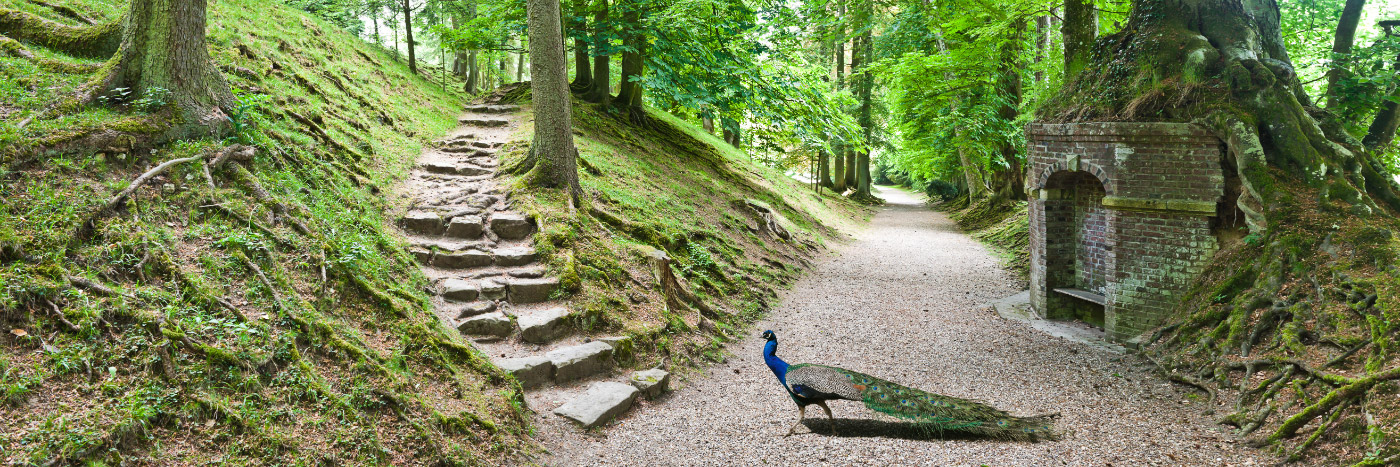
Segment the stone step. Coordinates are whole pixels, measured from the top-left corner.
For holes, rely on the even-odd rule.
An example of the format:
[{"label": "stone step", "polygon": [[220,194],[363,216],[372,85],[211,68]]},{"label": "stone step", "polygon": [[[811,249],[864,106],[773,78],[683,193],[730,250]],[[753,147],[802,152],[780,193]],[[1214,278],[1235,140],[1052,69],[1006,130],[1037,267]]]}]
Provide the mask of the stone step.
[{"label": "stone step", "polygon": [[503,239],[513,240],[526,238],[534,232],[534,225],[532,220],[528,217],[522,214],[510,212],[502,212],[493,214],[490,218],[489,223],[489,229],[499,237]]},{"label": "stone step", "polygon": [[498,266],[504,267],[523,266],[535,262],[537,258],[537,254],[535,248],[522,246],[520,247],[514,247],[498,248],[493,251],[494,264]]},{"label": "stone step", "polygon": [[494,173],[492,169],[469,164],[461,164],[446,162],[434,161],[436,162],[427,162],[420,164],[420,168],[428,172],[436,174],[444,174],[468,176],[475,176],[488,175]]},{"label": "stone step", "polygon": [[494,363],[503,370],[513,375],[521,384],[523,388],[528,389],[542,386],[553,381],[555,370],[553,362],[544,356],[537,355],[528,357],[501,359]]},{"label": "stone step", "polygon": [[587,343],[561,348],[546,353],[545,357],[551,361],[555,370],[555,382],[562,383],[582,379],[607,371],[612,367],[612,346],[604,342],[598,341],[593,341]]},{"label": "stone step", "polygon": [[552,294],[558,287],[560,282],[558,278],[551,277],[529,278],[511,278],[506,279],[508,290],[508,301],[523,304],[544,302],[550,300]]},{"label": "stone step", "polygon": [[515,112],[520,110],[519,105],[502,105],[480,104],[465,105],[465,110],[474,112],[498,114]]},{"label": "stone step", "polygon": [[564,307],[554,307],[548,309],[517,315],[517,323],[521,332],[520,337],[525,342],[539,344],[546,344],[567,333],[571,330],[568,321],[570,311]]},{"label": "stone step", "polygon": [[664,370],[658,368],[654,369],[634,372],[629,378],[629,382],[641,392],[641,394],[649,400],[657,397],[663,393],[669,390],[669,373]]},{"label": "stone step", "polygon": [[460,332],[466,335],[504,337],[510,335],[514,330],[514,324],[503,312],[492,312],[470,317],[458,323],[457,328]]},{"label": "stone step", "polygon": [[486,127],[501,127],[506,126],[510,123],[508,120],[501,118],[494,118],[464,117],[459,119],[459,123],[468,125],[472,125]]},{"label": "stone step", "polygon": [[453,217],[449,222],[445,230],[444,234],[450,237],[466,239],[475,239],[481,237],[485,225],[483,220],[480,216],[474,215],[463,215]]},{"label": "stone step", "polygon": [[497,148],[502,146],[504,144],[501,142],[475,141],[470,144],[474,147],[486,149],[492,149]]},{"label": "stone step", "polygon": [[493,265],[494,259],[490,253],[483,251],[470,249],[466,250],[449,252],[436,252],[432,255],[429,265],[439,268],[446,269],[462,269],[483,267]]},{"label": "stone step", "polygon": [[456,320],[461,320],[496,311],[497,305],[495,301],[487,300],[481,300],[463,304],[447,304],[440,310],[443,314]]},{"label": "stone step", "polygon": [[447,137],[432,141],[432,147],[444,147],[468,145],[477,139],[477,135],[473,133],[467,133],[463,134]]},{"label": "stone step", "polygon": [[399,225],[406,230],[415,233],[426,235],[440,235],[445,232],[446,226],[441,216],[435,212],[418,211],[407,213],[404,217],[399,220]]},{"label": "stone step", "polygon": [[473,159],[478,158],[490,158],[494,159],[495,152],[487,148],[482,148],[470,146],[451,146],[437,149],[443,153],[457,155],[465,155],[469,158]]},{"label": "stone step", "polygon": [[631,385],[617,382],[597,382],[590,385],[584,394],[568,402],[554,410],[555,414],[574,421],[584,428],[592,428],[604,424],[631,408],[640,391]]}]

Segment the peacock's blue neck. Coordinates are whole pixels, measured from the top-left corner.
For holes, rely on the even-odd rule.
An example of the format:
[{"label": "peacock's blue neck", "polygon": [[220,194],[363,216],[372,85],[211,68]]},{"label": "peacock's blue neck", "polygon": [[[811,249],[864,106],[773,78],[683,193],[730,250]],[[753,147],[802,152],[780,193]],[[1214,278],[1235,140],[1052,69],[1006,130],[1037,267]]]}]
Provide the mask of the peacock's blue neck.
[{"label": "peacock's blue neck", "polygon": [[769,340],[766,344],[764,350],[764,359],[765,363],[785,387],[786,383],[785,377],[789,364],[776,356],[777,340]]}]

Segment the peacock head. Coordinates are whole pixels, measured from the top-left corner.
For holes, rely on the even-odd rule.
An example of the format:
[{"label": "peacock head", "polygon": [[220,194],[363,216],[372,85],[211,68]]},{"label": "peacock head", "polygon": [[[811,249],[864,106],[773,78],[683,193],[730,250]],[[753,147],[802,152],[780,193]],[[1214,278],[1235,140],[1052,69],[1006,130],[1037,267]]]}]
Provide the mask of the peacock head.
[{"label": "peacock head", "polygon": [[762,334],[763,338],[768,341],[776,341],[776,334],[771,330],[765,330]]}]

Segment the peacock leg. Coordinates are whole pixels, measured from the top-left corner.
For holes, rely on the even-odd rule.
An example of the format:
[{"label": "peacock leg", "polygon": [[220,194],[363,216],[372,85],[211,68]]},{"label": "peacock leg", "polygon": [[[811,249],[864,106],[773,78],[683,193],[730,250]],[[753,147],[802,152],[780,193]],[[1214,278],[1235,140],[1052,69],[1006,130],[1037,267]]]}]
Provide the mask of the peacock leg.
[{"label": "peacock leg", "polygon": [[792,426],[789,431],[785,436],[790,436],[794,433],[797,426],[801,424],[802,421],[805,416],[805,406],[799,406],[799,417],[796,422]]},{"label": "peacock leg", "polygon": [[837,435],[836,427],[834,422],[834,418],[831,411],[824,401],[817,403],[825,412],[828,416],[832,431],[833,436]]}]

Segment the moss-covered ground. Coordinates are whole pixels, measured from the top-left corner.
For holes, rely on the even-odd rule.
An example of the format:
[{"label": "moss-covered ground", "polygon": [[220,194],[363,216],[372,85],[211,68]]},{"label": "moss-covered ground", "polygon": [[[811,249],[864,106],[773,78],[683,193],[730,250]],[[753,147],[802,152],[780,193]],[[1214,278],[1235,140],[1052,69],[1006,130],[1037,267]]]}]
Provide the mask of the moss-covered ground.
[{"label": "moss-covered ground", "polygon": [[[677,371],[726,358],[723,346],[776,304],[777,290],[791,284],[811,263],[812,257],[873,212],[830,192],[820,195],[778,171],[755,163],[747,154],[693,124],[666,113],[648,108],[649,122],[639,126],[600,106],[574,101],[574,137],[581,158],[580,177],[585,195],[581,206],[571,212],[561,191],[527,189],[518,178],[508,178],[516,205],[537,218],[541,231],[535,240],[537,248],[561,278],[579,329],[594,336],[631,336],[629,347],[622,352],[638,369],[664,363]],[[681,307],[669,307],[648,252],[665,251],[682,286],[715,313],[701,313],[697,304],[682,300]],[[503,150],[503,167],[524,157],[533,124],[527,123]],[[777,222],[791,234],[787,240],[763,227],[761,215],[749,206],[753,201],[782,215]]]},{"label": "moss-covered ground", "polygon": [[[424,144],[451,128],[466,98],[438,76],[412,75],[404,62],[330,25],[274,0],[242,0],[209,4],[209,50],[240,98],[233,140],[189,141],[147,148],[141,136],[169,124],[171,110],[160,105],[58,106],[94,78],[100,61],[80,60],[31,45],[26,48],[43,61],[0,52],[0,464],[300,465],[413,464],[505,464],[533,451],[518,386],[430,313],[425,279],[391,232],[380,188],[403,178]],[[113,195],[150,167],[169,160],[206,154],[236,141],[256,146],[256,156],[213,167],[206,180],[202,161],[181,164],[148,182],[111,215],[93,216]],[[120,17],[125,1],[77,0],[62,3],[99,22]],[[63,24],[79,24],[34,1],[0,0],[0,9],[23,10]],[[97,147],[82,143],[95,134],[128,135]],[[39,115],[22,129],[18,122]]]}]

